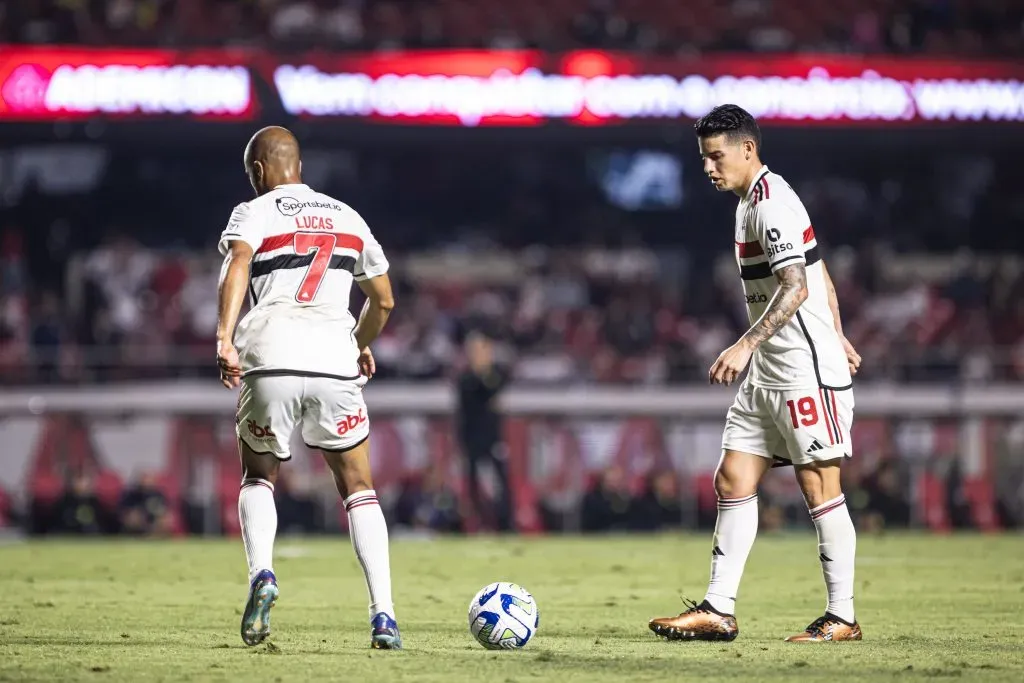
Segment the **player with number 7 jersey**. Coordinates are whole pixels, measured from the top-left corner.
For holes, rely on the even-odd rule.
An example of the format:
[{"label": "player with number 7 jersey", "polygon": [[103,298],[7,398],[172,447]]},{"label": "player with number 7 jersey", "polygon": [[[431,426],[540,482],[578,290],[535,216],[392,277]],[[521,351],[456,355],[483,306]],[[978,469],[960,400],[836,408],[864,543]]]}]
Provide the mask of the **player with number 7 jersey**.
[{"label": "player with number 7 jersey", "polygon": [[[277,517],[273,491],[282,462],[291,458],[291,441],[298,431],[307,446],[320,450],[346,507],[352,543],[368,584],[371,648],[400,649],[402,644],[392,601],[387,527],[372,481],[369,444],[370,423],[361,389],[376,369],[370,346],[383,329],[394,304],[386,256],[363,219],[353,208],[302,183],[298,141],[287,129],[272,126],[257,131],[245,149],[244,166],[258,198],[236,206],[218,244],[225,258],[218,286],[217,360],[224,386],[239,389],[236,428],[243,472],[238,508],[249,573],[249,591],[241,623],[241,640],[252,647],[270,636],[270,611],[281,593],[272,566]],[[354,280],[368,297],[357,322],[350,312],[350,295]],[[251,308],[236,327],[246,290]]]}]

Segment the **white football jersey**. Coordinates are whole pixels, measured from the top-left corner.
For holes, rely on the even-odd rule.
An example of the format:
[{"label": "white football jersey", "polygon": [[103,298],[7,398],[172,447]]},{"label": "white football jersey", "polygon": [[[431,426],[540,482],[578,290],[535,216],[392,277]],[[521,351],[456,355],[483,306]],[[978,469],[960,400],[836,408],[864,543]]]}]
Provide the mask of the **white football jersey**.
[{"label": "white football jersey", "polygon": [[345,379],[359,378],[357,346],[353,334],[355,320],[349,310],[353,280],[365,280],[387,273],[389,265],[380,245],[361,216],[349,206],[302,184],[288,184],[235,207],[219,242],[219,251],[225,255],[232,240],[244,240],[255,252],[250,268],[250,310],[239,323],[234,339],[244,374],[304,374]]},{"label": "white football jersey", "polygon": [[779,269],[797,263],[805,263],[808,296],[793,318],[772,337],[759,346],[752,358],[749,380],[753,385],[768,389],[829,388],[836,390],[848,389],[852,383],[846,358],[828,302],[827,288],[813,227],[802,202],[783,178],[763,166],[737,208],[735,233],[736,253],[744,291],[749,320],[751,325],[762,316],[779,286],[774,273]]}]

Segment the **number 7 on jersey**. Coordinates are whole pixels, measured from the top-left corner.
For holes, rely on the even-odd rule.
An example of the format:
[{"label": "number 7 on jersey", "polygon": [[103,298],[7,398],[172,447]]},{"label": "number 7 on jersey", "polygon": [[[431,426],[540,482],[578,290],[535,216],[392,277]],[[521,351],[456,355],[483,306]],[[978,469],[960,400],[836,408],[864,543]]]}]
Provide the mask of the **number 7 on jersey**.
[{"label": "number 7 on jersey", "polygon": [[337,235],[330,233],[295,232],[293,246],[296,254],[302,256],[313,254],[312,260],[296,294],[296,300],[301,303],[308,303],[313,301],[328,270],[337,240]]}]

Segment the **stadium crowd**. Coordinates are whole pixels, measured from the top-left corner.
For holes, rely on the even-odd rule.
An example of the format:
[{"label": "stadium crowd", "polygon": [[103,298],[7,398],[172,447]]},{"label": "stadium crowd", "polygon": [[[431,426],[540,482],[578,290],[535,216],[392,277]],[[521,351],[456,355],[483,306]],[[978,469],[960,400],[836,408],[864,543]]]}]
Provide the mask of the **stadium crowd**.
[{"label": "stadium crowd", "polygon": [[689,53],[712,51],[812,51],[823,52],[1021,55],[1024,48],[1024,8],[1013,0],[863,0],[822,3],[811,0],[692,0],[682,3],[665,0],[523,0],[514,3],[486,0],[24,0],[0,5],[0,42],[65,43],[183,46],[220,44],[238,46],[273,43],[280,47],[387,50],[454,46],[562,49],[593,47]]},{"label": "stadium crowd", "polygon": [[[375,348],[380,378],[435,379],[450,377],[461,361],[461,341],[468,330],[479,329],[500,341],[499,361],[512,366],[516,381],[558,384],[595,383],[662,384],[703,380],[712,360],[747,327],[731,256],[719,256],[706,283],[704,272],[688,263],[686,254],[636,246],[626,251],[609,249],[455,250],[394,256],[399,308]],[[68,298],[49,292],[28,296],[16,233],[7,232],[4,240],[0,271],[5,286],[0,313],[0,377],[5,383],[64,382],[207,375],[216,313],[214,297],[219,264],[218,257],[147,250],[125,236],[75,259]],[[1017,257],[894,255],[875,245],[860,249],[840,248],[827,260],[843,304],[845,330],[864,356],[863,378],[915,381],[976,381],[1024,379],[1024,266]]]}]

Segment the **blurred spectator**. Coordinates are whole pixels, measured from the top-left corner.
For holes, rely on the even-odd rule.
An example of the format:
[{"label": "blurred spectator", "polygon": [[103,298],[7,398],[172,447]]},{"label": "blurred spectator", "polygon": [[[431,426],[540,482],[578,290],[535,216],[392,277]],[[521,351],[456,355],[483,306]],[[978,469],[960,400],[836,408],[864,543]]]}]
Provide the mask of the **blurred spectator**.
[{"label": "blurred spectator", "polygon": [[159,479],[155,474],[145,473],[133,484],[124,490],[119,505],[120,526],[122,533],[144,536],[166,536],[172,532],[172,515],[166,497],[159,487]]},{"label": "blurred spectator", "polygon": [[677,473],[667,470],[650,475],[646,478],[644,489],[631,505],[631,528],[635,530],[654,531],[678,527],[682,521],[682,511]]},{"label": "blurred spectator", "polygon": [[599,474],[593,484],[584,495],[580,507],[580,530],[586,532],[608,531],[623,532],[631,528],[631,512],[633,508],[633,500],[624,471],[620,468],[614,466],[608,468]]},{"label": "blurred spectator", "polygon": [[850,496],[854,501],[858,526],[866,531],[877,531],[887,527],[907,527],[910,522],[910,507],[908,501],[906,484],[902,482],[895,462],[887,459],[881,461],[876,469],[862,481],[859,495]]},{"label": "blurred spectator", "polygon": [[444,533],[456,533],[463,530],[458,500],[448,481],[448,477],[438,468],[427,468],[422,477],[409,476],[403,480],[394,510],[394,521],[398,526],[416,530],[427,530]]},{"label": "blurred spectator", "polygon": [[94,477],[81,473],[73,477],[68,487],[56,505],[56,515],[57,525],[52,531],[64,534],[72,534],[93,535],[111,533],[117,529],[117,521],[113,512],[102,504],[96,490]]}]

